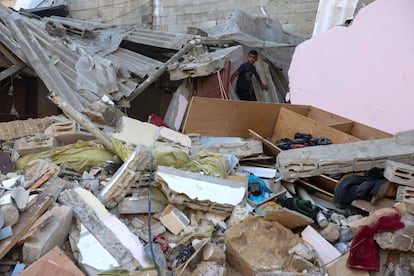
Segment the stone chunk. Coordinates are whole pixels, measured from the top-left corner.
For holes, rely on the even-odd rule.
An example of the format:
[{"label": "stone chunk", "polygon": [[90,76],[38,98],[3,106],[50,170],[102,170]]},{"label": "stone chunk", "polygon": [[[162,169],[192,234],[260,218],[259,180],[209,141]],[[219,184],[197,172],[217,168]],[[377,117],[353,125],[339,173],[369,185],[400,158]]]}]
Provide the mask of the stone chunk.
[{"label": "stone chunk", "polygon": [[13,205],[12,204],[8,204],[0,207],[0,209],[4,216],[4,225],[8,225],[13,226],[18,222],[19,218],[19,212],[17,208]]},{"label": "stone chunk", "polygon": [[225,239],[227,260],[232,266],[244,275],[257,275],[255,273],[275,271],[295,271],[292,262],[291,257],[287,251],[303,241],[302,239],[277,222],[272,222],[250,216],[227,230],[224,235]]},{"label": "stone chunk", "polygon": [[66,206],[56,206],[51,211],[51,217],[47,221],[45,225],[37,235],[33,237],[28,241],[24,243],[23,248],[23,258],[26,263],[33,263],[50,250],[57,246],[62,246],[68,235],[71,223],[72,223],[72,211],[70,207]]},{"label": "stone chunk", "polygon": [[414,252],[414,245],[413,241],[414,233],[414,216],[408,213],[403,216],[401,220],[405,226],[401,229],[397,230],[393,232],[379,232],[374,235],[374,238],[380,247],[384,249],[392,250],[405,251],[409,251]]}]

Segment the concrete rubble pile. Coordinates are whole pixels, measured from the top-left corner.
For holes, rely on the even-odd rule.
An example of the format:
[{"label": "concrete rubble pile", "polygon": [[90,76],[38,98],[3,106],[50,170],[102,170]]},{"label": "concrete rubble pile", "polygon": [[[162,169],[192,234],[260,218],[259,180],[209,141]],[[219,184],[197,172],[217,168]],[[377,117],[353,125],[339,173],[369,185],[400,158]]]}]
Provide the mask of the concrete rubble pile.
[{"label": "concrete rubble pile", "polygon": [[[307,147],[281,151],[276,158],[276,166],[250,165],[249,160],[258,160],[266,154],[261,140],[250,138],[224,137],[207,137],[196,133],[186,134],[123,116],[110,134],[115,149],[112,153],[73,120],[61,115],[46,118],[21,121],[17,128],[10,128],[14,122],[0,124],[0,133],[9,135],[1,144],[0,251],[1,256],[0,271],[6,275],[50,275],[45,273],[66,273],[70,275],[166,275],[327,275],[372,275],[397,273],[411,270],[412,255],[413,199],[412,133],[408,132],[384,139]],[[374,168],[379,169],[385,179],[371,199],[356,197],[348,206],[336,198],[346,173],[356,175]],[[336,184],[334,199],[328,200],[321,188],[313,189],[312,178],[322,174]],[[365,253],[361,256],[355,248]],[[348,194],[353,192],[348,185]]]}]

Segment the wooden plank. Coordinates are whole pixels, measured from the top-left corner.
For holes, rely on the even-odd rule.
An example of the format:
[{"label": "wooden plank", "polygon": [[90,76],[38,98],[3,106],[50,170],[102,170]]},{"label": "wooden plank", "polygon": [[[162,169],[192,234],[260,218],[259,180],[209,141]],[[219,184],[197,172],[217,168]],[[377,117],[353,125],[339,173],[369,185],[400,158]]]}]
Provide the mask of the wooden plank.
[{"label": "wooden plank", "polygon": [[313,106],[310,106],[309,109],[308,113],[306,114],[306,118],[307,117],[327,126],[348,122],[350,120],[346,118],[330,112],[317,108]]},{"label": "wooden plank", "polygon": [[297,105],[268,103],[258,102],[238,101],[215,99],[209,98],[193,97],[188,108],[188,111],[183,126],[183,133],[198,133],[202,135],[209,136],[249,137],[248,129],[254,129],[260,135],[264,137],[271,137],[277,118],[280,108],[284,107],[295,112],[300,112],[306,110],[307,106]]},{"label": "wooden plank", "polygon": [[340,131],[346,133],[350,134],[353,127],[354,122],[350,121],[348,122],[346,122],[338,124],[331,125],[329,126]]},{"label": "wooden plank", "polygon": [[312,227],[308,225],[301,234],[302,238],[312,246],[315,250],[319,256],[322,265],[326,265],[332,262],[340,257],[341,253],[331,244],[325,239]]},{"label": "wooden plank", "polygon": [[314,223],[314,220],[296,211],[285,208],[280,208],[282,209],[268,211],[265,213],[264,218],[266,220],[272,221],[276,221],[288,228],[292,229],[309,225]]},{"label": "wooden plank", "polygon": [[282,107],[280,110],[278,119],[277,120],[272,137],[272,141],[274,142],[283,138],[293,139],[296,133],[307,133],[311,134],[315,138],[322,137],[330,139],[334,144],[354,142],[361,139],[352,136],[330,127],[324,125],[316,121]]},{"label": "wooden plank", "polygon": [[274,156],[277,156],[282,150],[270,141],[264,138],[256,132],[250,129],[248,129],[249,135],[253,138],[262,141],[263,146],[264,150],[265,153],[270,154]]},{"label": "wooden plank", "polygon": [[13,236],[10,237],[0,242],[0,259],[2,259],[13,247],[23,236],[31,227],[40,216],[46,211],[53,201],[52,197],[46,195],[42,193],[33,204],[29,206],[26,210],[20,213],[19,221],[13,227]]},{"label": "wooden plank", "polygon": [[[64,253],[59,247],[55,247],[42,257],[38,260],[25,269],[22,273],[18,274],[21,276],[46,275],[67,275],[80,276],[85,275]],[[45,266],[49,268],[48,263],[52,263],[56,266],[50,268],[54,270],[46,271],[43,269]],[[55,271],[70,273],[69,274],[50,273]],[[50,274],[39,274],[42,272],[47,272]]]},{"label": "wooden plank", "polygon": [[326,191],[334,195],[338,180],[332,178],[325,175],[321,175],[319,176],[314,176],[309,178],[309,182]]},{"label": "wooden plank", "polygon": [[393,136],[392,134],[376,129],[358,122],[354,122],[353,127],[350,133],[352,136],[360,138],[362,140],[376,139],[389,138]]},{"label": "wooden plank", "polygon": [[334,194],[328,192],[323,189],[319,188],[318,186],[314,185],[303,179],[300,179],[296,181],[296,182],[301,184],[307,187],[317,191],[329,197],[333,198],[334,196]]},{"label": "wooden plank", "polygon": [[393,206],[396,202],[395,200],[388,198],[382,198],[374,205],[372,204],[368,201],[360,199],[352,201],[351,205],[364,211],[370,213],[382,208],[389,207]]}]

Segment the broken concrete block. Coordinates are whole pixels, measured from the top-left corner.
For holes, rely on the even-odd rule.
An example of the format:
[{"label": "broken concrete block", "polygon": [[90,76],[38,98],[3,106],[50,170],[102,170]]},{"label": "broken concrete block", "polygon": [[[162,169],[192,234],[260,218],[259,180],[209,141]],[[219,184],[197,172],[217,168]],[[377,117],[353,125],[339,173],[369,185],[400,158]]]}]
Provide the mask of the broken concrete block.
[{"label": "broken concrete block", "polygon": [[24,137],[17,140],[16,141],[14,146],[14,150],[15,150],[22,156],[23,156],[49,150],[59,145],[57,141],[54,137],[37,134],[38,135]]},{"label": "broken concrete block", "polygon": [[224,233],[226,248],[226,253],[227,261],[236,269],[244,275],[256,275],[256,273],[274,271],[296,271],[292,265],[291,257],[288,252],[291,248],[304,241],[302,239],[277,222],[267,221],[257,217],[249,216],[238,224],[230,228]]},{"label": "broken concrete block", "polygon": [[407,186],[414,187],[414,166],[409,165],[402,163],[389,160],[387,160],[385,164],[384,175],[385,178],[391,182],[404,185]]},{"label": "broken concrete block", "polygon": [[174,206],[170,204],[163,211],[160,215],[160,220],[163,225],[171,232],[176,235],[178,235],[184,228],[190,224],[190,221],[185,214],[178,209]]},{"label": "broken concrete block", "polygon": [[126,142],[131,143],[137,145],[143,145],[152,148],[158,134],[159,128],[158,126],[148,123],[144,122],[124,116],[120,120],[117,126],[118,132],[113,134],[113,138]]},{"label": "broken concrete block", "polygon": [[63,133],[74,132],[78,131],[77,130],[76,122],[71,120],[68,120],[64,122],[58,122],[51,125],[46,128],[43,133],[48,136],[50,136],[54,137],[59,135]]},{"label": "broken concrete block", "polygon": [[405,226],[401,229],[392,232],[388,231],[382,231],[373,235],[375,240],[381,248],[391,250],[405,251],[409,251],[414,252],[414,246],[413,242],[414,232],[414,216],[408,213],[403,216],[401,220]]},{"label": "broken concrete block", "polygon": [[409,164],[413,164],[414,148],[413,137],[408,135],[402,135],[389,138],[361,141],[342,144],[334,144],[301,148],[283,151],[278,154],[276,162],[276,166],[279,170],[284,180],[288,180],[325,174],[343,173],[357,171],[365,171],[375,167],[384,168],[387,160],[396,161]]},{"label": "broken concrete block", "polygon": [[155,180],[156,184],[160,185],[163,192],[167,197],[170,203],[189,206],[188,207],[193,209],[206,211],[226,216],[230,216],[234,206],[245,203],[245,196],[247,188],[245,184],[217,177],[213,177],[162,166],[158,166],[155,176]]},{"label": "broken concrete block", "polygon": [[60,194],[59,201],[66,205],[71,206],[74,213],[77,218],[97,241],[106,249],[119,265],[120,268],[124,268],[130,270],[136,269],[138,267],[147,267],[151,264],[144,258],[143,246],[137,237],[115,216],[108,212],[99,200],[91,192],[79,187],[78,188],[66,190]]},{"label": "broken concrete block", "polygon": [[42,256],[52,249],[57,246],[62,246],[68,235],[71,223],[72,223],[72,211],[70,207],[66,206],[58,206],[51,209],[51,216],[47,221],[44,227],[39,231],[37,235],[32,237],[31,239],[24,243],[23,248],[23,258],[26,263],[32,263],[39,259]]},{"label": "broken concrete block", "polygon": [[[143,214],[148,213],[148,197],[146,196],[140,196],[136,197],[127,197],[122,200],[118,205],[118,210],[120,214]],[[166,205],[157,201],[153,200],[151,200],[151,213],[157,213],[161,212],[165,209]]]},{"label": "broken concrete block", "polygon": [[4,225],[8,225],[13,226],[19,221],[19,212],[17,208],[13,205],[12,204],[8,204],[6,205],[2,205],[0,208],[1,211],[4,215]]},{"label": "broken concrete block", "polygon": [[241,205],[238,205],[234,207],[231,215],[227,222],[227,227],[230,227],[237,224],[244,219],[249,216],[249,212],[246,207]]},{"label": "broken concrete block", "polygon": [[226,274],[226,267],[222,265],[215,262],[205,261],[199,263],[194,271],[193,270],[191,274],[182,274],[185,275],[197,276],[202,275],[210,275],[219,276],[232,275],[230,274]]},{"label": "broken concrete block", "polygon": [[0,240],[3,240],[7,238],[12,236],[13,234],[12,227],[9,225],[8,225],[5,227],[0,229]]},{"label": "broken concrete block", "polygon": [[414,187],[404,186],[400,185],[397,187],[397,191],[395,199],[397,201],[412,204],[414,204]]},{"label": "broken concrete block", "polygon": [[39,133],[43,133],[46,128],[53,123],[53,117],[45,117],[38,119],[17,120],[9,122],[0,123],[0,140],[5,140],[5,141],[9,140]]},{"label": "broken concrete block", "polygon": [[131,185],[135,183],[138,179],[141,173],[150,162],[150,154],[145,146],[138,145],[128,158],[112,177],[109,183],[105,187],[99,194],[99,197],[106,207],[111,208],[115,207],[117,203],[123,200],[129,191]]},{"label": "broken concrete block", "polygon": [[16,205],[19,210],[24,210],[26,207],[29,201],[29,191],[20,186],[18,186],[14,188],[11,195]]},{"label": "broken concrete block", "polygon": [[167,142],[174,145],[178,145],[185,148],[189,149],[191,146],[192,142],[190,137],[186,135],[168,128],[164,127],[160,127],[156,137],[156,140],[162,142]]}]

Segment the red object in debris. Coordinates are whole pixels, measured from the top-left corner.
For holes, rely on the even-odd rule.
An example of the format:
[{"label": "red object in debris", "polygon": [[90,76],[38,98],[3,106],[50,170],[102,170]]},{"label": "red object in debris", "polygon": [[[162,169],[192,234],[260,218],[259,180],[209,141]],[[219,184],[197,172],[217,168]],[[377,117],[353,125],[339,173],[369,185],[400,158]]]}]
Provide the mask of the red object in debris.
[{"label": "red object in debris", "polygon": [[156,243],[160,244],[161,248],[161,249],[166,257],[170,257],[168,256],[171,255],[173,249],[170,247],[164,235],[163,234],[159,234],[152,240]]},{"label": "red object in debris", "polygon": [[158,126],[162,127],[161,126],[165,127],[170,128],[168,124],[167,124],[157,115],[153,113],[149,116],[149,123],[153,124],[157,126]]}]

